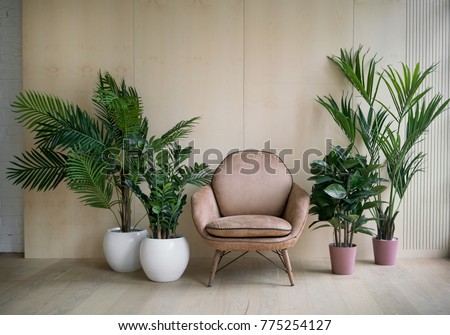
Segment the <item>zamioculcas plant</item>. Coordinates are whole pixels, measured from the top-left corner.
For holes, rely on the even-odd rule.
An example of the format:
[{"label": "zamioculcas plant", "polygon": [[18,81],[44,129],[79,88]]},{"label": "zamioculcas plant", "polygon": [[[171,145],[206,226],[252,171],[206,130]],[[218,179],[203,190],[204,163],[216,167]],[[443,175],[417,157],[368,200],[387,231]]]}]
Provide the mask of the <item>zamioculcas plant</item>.
[{"label": "zamioculcas plant", "polygon": [[157,239],[167,239],[177,237],[176,229],[179,224],[178,220],[186,203],[187,197],[185,190],[187,185],[202,186],[210,182],[213,173],[206,164],[195,163],[191,166],[184,163],[192,154],[192,146],[183,147],[177,142],[190,134],[198,119],[196,117],[186,121],[181,121],[159,138],[153,137],[146,142],[146,155],[147,159],[144,172],[142,176],[145,180],[149,189],[148,194],[144,193],[138,184],[131,180],[126,181],[129,186],[141,201],[146,210],[149,222],[150,236]]},{"label": "zamioculcas plant", "polygon": [[76,105],[52,95],[30,91],[26,91],[20,94],[12,105],[14,112],[18,115],[17,120],[34,135],[34,146],[20,156],[16,156],[7,172],[7,178],[25,189],[44,191],[54,189],[63,182],[67,183],[68,188],[78,194],[80,199],[85,205],[110,210],[122,232],[128,232],[133,229],[131,211],[132,194],[124,179],[138,183],[142,165],[141,149],[147,135],[147,121],[142,115],[143,109],[140,97],[134,87],[128,87],[124,80],[118,85],[113,77],[108,73],[103,74],[99,72],[97,86],[92,99],[96,113],[94,117]]}]

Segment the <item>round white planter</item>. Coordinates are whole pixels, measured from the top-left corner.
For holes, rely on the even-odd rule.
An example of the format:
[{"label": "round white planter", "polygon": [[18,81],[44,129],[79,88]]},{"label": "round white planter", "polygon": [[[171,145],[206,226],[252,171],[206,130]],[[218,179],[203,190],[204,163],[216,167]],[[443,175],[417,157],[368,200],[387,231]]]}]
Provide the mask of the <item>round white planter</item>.
[{"label": "round white planter", "polygon": [[140,259],[143,270],[149,279],[156,282],[170,282],[179,279],[184,272],[188,264],[190,254],[188,240],[183,236],[170,239],[160,239],[146,238],[142,240],[140,248]]},{"label": "round white planter", "polygon": [[105,257],[107,262],[112,269],[117,272],[131,272],[139,270],[141,267],[139,253],[141,241],[148,236],[147,230],[137,230],[126,233],[121,232],[120,228],[110,228],[106,233],[103,240],[103,248]]}]

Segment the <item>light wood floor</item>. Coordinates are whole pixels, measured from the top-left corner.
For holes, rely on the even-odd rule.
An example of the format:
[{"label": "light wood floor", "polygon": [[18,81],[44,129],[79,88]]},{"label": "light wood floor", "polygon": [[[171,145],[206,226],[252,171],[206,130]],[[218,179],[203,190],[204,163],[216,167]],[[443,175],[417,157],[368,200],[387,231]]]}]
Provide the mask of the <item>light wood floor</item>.
[{"label": "light wood floor", "polygon": [[181,280],[170,283],[156,283],[149,281],[142,270],[132,273],[116,273],[111,270],[103,259],[25,259],[19,254],[0,254],[0,314],[17,314],[21,315],[40,314],[158,314],[162,315],[209,314],[295,315],[316,314],[334,315],[343,314],[362,314],[366,315],[383,314],[450,314],[450,260],[445,258],[421,259],[400,259],[394,267],[375,266],[372,261],[357,261],[355,273],[346,277],[330,274],[329,259],[316,259],[293,262],[296,285],[291,288],[286,274],[261,258],[245,257],[217,274],[214,286],[210,288],[206,287],[211,259],[193,258]]}]

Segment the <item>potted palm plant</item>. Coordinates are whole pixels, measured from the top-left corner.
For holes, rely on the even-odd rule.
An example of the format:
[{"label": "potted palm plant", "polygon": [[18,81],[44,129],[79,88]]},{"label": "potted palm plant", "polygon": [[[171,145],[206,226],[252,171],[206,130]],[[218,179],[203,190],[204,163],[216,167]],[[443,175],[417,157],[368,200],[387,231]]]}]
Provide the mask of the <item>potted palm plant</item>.
[{"label": "potted palm plant", "polygon": [[[140,268],[138,248],[140,242],[147,234],[146,229],[136,230],[136,223],[132,224],[132,194],[124,179],[138,183],[143,159],[141,148],[147,135],[147,120],[142,115],[143,110],[141,100],[134,88],[127,86],[123,79],[119,85],[109,73],[99,73],[97,86],[92,99],[96,112],[94,117],[74,104],[52,95],[31,91],[21,92],[12,106],[19,122],[34,135],[35,142],[33,147],[14,159],[7,172],[7,178],[25,189],[44,191],[53,190],[64,181],[68,188],[76,193],[85,205],[109,210],[118,226],[107,231],[104,240],[105,259],[114,270],[123,272],[134,271]],[[130,240],[123,244],[124,250],[119,247],[123,238]]]},{"label": "potted palm plant", "polygon": [[192,146],[183,147],[179,144],[179,140],[184,138],[191,133],[199,118],[196,117],[185,121],[181,121],[159,138],[153,137],[146,142],[146,165],[142,177],[146,182],[148,193],[144,192],[138,183],[132,180],[127,180],[127,184],[141,201],[147,213],[150,235],[141,242],[140,255],[142,268],[150,280],[158,282],[167,282],[179,279],[186,269],[189,259],[189,247],[187,239],[176,232],[179,224],[179,218],[187,201],[185,190],[188,185],[203,186],[210,182],[213,173],[206,164],[195,163],[191,165],[186,164],[186,160],[191,156]]},{"label": "potted palm plant", "polygon": [[[343,131],[351,143],[355,144],[361,140],[369,154],[371,163],[384,165],[378,172],[390,179],[386,203],[379,201],[379,205],[371,210],[377,224],[377,231],[373,240],[375,260],[375,264],[388,265],[395,264],[398,240],[395,236],[395,221],[402,201],[412,180],[417,173],[424,170],[423,162],[426,153],[415,150],[416,144],[422,141],[431,123],[448,108],[450,100],[444,100],[440,93],[431,94],[432,87],[422,86],[427,78],[436,68],[435,64],[421,70],[419,63],[412,68],[402,62],[400,71],[391,66],[378,70],[379,59],[375,56],[366,59],[368,52],[364,52],[360,46],[356,51],[342,49],[340,55],[329,57],[361,97],[356,104],[351,95],[344,93],[339,104],[332,96],[316,99],[329,113]],[[387,90],[389,98],[385,102],[379,99],[379,90],[383,85]]]},{"label": "potted palm plant", "polygon": [[370,220],[364,215],[364,211],[377,206],[378,202],[372,199],[385,189],[377,175],[378,165],[368,163],[366,157],[358,154],[353,155],[351,151],[352,145],[345,149],[336,145],[322,160],[314,160],[310,166],[312,176],[308,179],[314,181],[311,194],[311,207],[309,213],[319,217],[308,227],[316,229],[326,227],[333,227],[334,242],[329,245],[332,272],[336,274],[352,274],[354,269],[356,254],[356,246],[353,242],[354,234],[359,233],[371,235],[371,231],[365,224]]}]

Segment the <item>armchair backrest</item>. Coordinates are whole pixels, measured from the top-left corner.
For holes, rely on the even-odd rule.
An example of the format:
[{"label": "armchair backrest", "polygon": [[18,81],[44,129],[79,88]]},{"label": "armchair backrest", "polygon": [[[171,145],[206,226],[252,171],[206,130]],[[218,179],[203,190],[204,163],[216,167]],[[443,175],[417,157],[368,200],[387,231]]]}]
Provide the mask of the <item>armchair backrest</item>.
[{"label": "armchair backrest", "polygon": [[292,176],[289,170],[281,159],[275,154],[269,152],[252,150],[246,150],[233,153],[227,156],[217,168],[212,179],[211,185],[219,208],[220,214],[224,216],[253,214],[254,215],[265,215],[280,216],[282,215],[293,184]]}]

